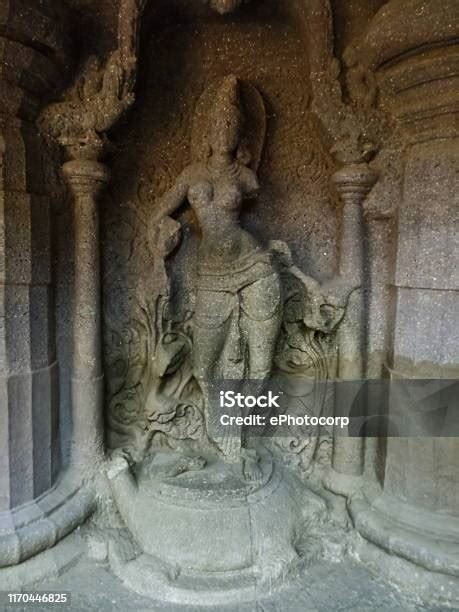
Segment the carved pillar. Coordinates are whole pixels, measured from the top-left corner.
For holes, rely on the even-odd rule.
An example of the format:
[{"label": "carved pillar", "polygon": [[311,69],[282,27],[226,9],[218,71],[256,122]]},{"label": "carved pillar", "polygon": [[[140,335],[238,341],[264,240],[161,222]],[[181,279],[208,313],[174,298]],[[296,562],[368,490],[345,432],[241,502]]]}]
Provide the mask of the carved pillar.
[{"label": "carved pillar", "polygon": [[[458,46],[451,43],[458,38],[456,2],[426,3],[419,0],[410,0],[406,6],[394,1],[387,3],[375,17],[365,40],[366,57],[378,80],[382,103],[398,122],[407,146],[404,162],[403,195],[397,215],[397,246],[393,290],[392,344],[387,355],[393,389],[402,382],[408,396],[430,386],[422,380],[457,379],[459,370],[457,359],[458,302],[457,253],[454,224],[457,213],[457,178],[459,139],[457,112],[459,107],[457,66]],[[439,404],[442,409],[430,427],[425,408],[402,404],[403,411],[413,410],[412,416],[424,436],[405,438],[388,438],[383,485],[365,489],[365,499],[352,499],[350,507],[356,527],[367,540],[400,557],[397,563],[390,562],[373,548],[362,545],[361,554],[388,572],[394,567],[392,578],[405,580],[407,569],[406,559],[416,564],[421,588],[436,594],[439,603],[443,598],[459,602],[459,565],[457,553],[459,546],[459,473],[457,469],[459,454],[458,438],[434,437],[449,434],[457,416],[457,408],[446,401]],[[394,395],[391,391],[390,415],[394,407]]]},{"label": "carved pillar", "polygon": [[42,131],[64,148],[68,160],[63,166],[62,171],[72,194],[74,218],[74,287],[73,300],[71,402],[72,410],[72,444],[70,461],[73,469],[85,475],[93,475],[103,455],[103,396],[104,390],[102,354],[99,218],[97,200],[100,191],[109,180],[109,171],[99,160],[103,154],[108,141],[106,134],[116,123],[134,101],[133,89],[136,75],[138,32],[145,0],[122,0],[119,7],[118,48],[112,51],[104,63],[98,58],[90,58],[60,101],[49,105],[41,114],[39,121]]},{"label": "carved pillar", "polygon": [[[333,28],[331,7],[329,0],[314,0],[308,5],[309,25],[308,37],[311,60],[311,81],[313,88],[312,109],[321,122],[328,141],[328,147],[340,168],[331,178],[343,204],[342,209],[339,268],[336,280],[337,288],[345,289],[349,296],[346,313],[337,331],[338,356],[335,401],[335,410],[337,414],[349,416],[352,404],[366,374],[367,323],[366,318],[365,272],[367,253],[365,248],[366,230],[364,224],[363,203],[376,182],[377,176],[368,164],[378,147],[380,117],[372,106],[372,97],[367,89],[372,84],[364,82],[357,93],[351,86],[344,99],[342,85],[348,76],[333,55]],[[347,432],[335,433],[331,468],[323,479],[324,485],[336,493],[346,495],[355,491],[361,484],[361,479],[364,469],[364,447],[362,439],[348,437]]]},{"label": "carved pillar", "polygon": [[[339,276],[355,288],[350,295],[345,316],[338,329],[338,383],[336,388],[335,403],[340,414],[349,415],[354,398],[361,388],[359,382],[365,377],[365,353],[366,339],[364,270],[365,248],[365,237],[363,215],[363,202],[377,180],[377,175],[364,163],[347,164],[333,175],[332,179],[343,203],[340,242],[340,257]],[[352,479],[363,474],[363,458],[364,454],[363,439],[359,437],[349,437],[344,433],[334,438],[332,465],[334,472],[328,476],[329,485],[337,492],[347,492],[352,483]],[[355,385],[340,384],[340,381],[356,381]]]},{"label": "carved pillar", "polygon": [[49,198],[46,148],[34,124],[47,93],[61,86],[65,65],[64,49],[68,43],[60,31],[60,21],[49,2],[33,3],[17,0],[0,11],[0,566],[14,565],[56,542],[88,515],[93,499],[70,475],[63,475],[61,468],[59,422],[58,367],[54,334],[53,282],[51,252],[51,203]]},{"label": "carved pillar", "polygon": [[73,429],[72,442],[72,463],[80,468],[89,468],[102,455],[103,439],[103,379],[101,337],[100,259],[99,248],[99,218],[97,196],[109,179],[109,172],[104,165],[95,160],[83,159],[75,159],[64,164],[63,173],[70,187],[74,200],[75,256],[73,341],[73,371],[71,389]]}]

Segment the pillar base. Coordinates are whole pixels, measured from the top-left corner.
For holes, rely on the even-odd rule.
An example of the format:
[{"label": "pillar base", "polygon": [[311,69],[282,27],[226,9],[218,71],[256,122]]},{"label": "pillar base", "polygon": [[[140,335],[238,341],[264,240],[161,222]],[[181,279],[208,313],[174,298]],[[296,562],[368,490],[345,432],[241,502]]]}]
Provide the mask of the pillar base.
[{"label": "pillar base", "polygon": [[50,549],[43,551],[37,555],[14,566],[4,568],[0,570],[0,591],[15,592],[20,592],[31,585],[47,581],[56,579],[60,576],[68,569],[72,567],[83,557],[88,554],[88,549],[87,544],[81,535],[76,532],[74,532]]},{"label": "pillar base", "polygon": [[[459,596],[459,521],[456,517],[434,513],[414,507],[382,492],[379,496],[374,494],[373,499],[355,497],[349,501],[349,511],[356,529],[364,539],[376,545],[391,555],[395,555],[413,564],[417,569],[422,568],[436,576],[439,582],[434,589],[438,591],[440,581],[451,585],[450,589],[456,588],[456,596]],[[450,596],[443,593],[446,602]],[[382,563],[385,564],[385,557],[381,556]]]},{"label": "pillar base", "polygon": [[403,592],[411,594],[415,593],[420,604],[424,606],[441,606],[441,610],[449,608],[454,609],[459,608],[459,579],[450,575],[429,571],[403,558],[392,555],[371,542],[363,538],[357,533],[352,544],[352,554],[371,572],[379,578],[383,578]]},{"label": "pillar base", "polygon": [[16,565],[53,546],[88,518],[95,508],[95,493],[91,485],[83,483],[73,471],[65,475],[54,488],[35,500],[13,510],[0,513],[0,567],[4,567]]}]

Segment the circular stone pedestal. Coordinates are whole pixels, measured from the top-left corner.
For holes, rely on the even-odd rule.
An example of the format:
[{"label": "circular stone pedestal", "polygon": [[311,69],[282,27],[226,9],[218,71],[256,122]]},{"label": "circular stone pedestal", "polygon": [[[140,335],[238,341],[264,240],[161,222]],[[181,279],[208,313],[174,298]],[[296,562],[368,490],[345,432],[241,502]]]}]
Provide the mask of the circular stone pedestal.
[{"label": "circular stone pedestal", "polygon": [[112,546],[111,563],[113,569],[126,584],[138,592],[176,603],[201,604],[205,595],[208,604],[255,599],[267,589],[303,568],[305,560],[297,551],[304,553],[304,532],[307,524],[326,515],[325,503],[293,475],[264,455],[259,463],[262,474],[257,485],[247,485],[240,477],[240,467],[229,465],[216,458],[208,458],[205,468],[172,476],[181,457],[174,453],[159,453],[139,467],[134,475],[127,467],[109,470],[110,483],[117,506],[132,536],[142,553],[137,556],[116,543]]}]

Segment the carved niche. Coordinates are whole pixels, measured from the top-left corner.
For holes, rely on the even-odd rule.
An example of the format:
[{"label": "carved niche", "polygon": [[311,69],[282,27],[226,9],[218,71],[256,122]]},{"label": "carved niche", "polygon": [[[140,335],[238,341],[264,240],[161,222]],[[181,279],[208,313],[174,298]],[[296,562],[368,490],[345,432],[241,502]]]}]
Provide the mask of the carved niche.
[{"label": "carved niche", "polygon": [[[261,189],[256,201],[245,206],[241,223],[265,246],[274,239],[290,245],[279,255],[286,263],[286,314],[275,367],[288,373],[294,370],[315,380],[326,380],[329,368],[333,366],[333,339],[329,333],[340,317],[344,302],[331,297],[320,305],[313,297],[324,294],[318,283],[330,281],[336,268],[337,216],[329,184],[331,163],[311,108],[311,68],[317,69],[317,57],[312,59],[303,8],[290,2],[269,0],[241,7],[241,11],[223,18],[194,18],[192,10],[178,1],[171,10],[159,9],[145,22],[149,29],[143,32],[135,106],[128,122],[116,132],[112,184],[103,204],[103,242],[105,354],[108,395],[107,406],[110,447],[141,445],[155,425],[155,444],[173,446],[183,441],[199,444],[202,436],[202,399],[189,365],[194,274],[199,228],[193,213],[187,206],[177,212],[174,219],[165,216],[152,244],[148,229],[150,219],[161,198],[192,159],[193,132],[207,91],[212,91],[226,74],[233,73],[259,91],[266,107],[266,140],[258,174]],[[303,441],[294,437],[282,441],[287,452],[306,453],[305,465],[310,463],[315,447],[306,431]],[[157,412],[145,410],[148,389],[155,374],[161,395],[184,400],[161,403]],[[334,309],[330,329],[321,329],[312,312],[323,307]],[[310,313],[298,315],[299,295],[309,292]],[[326,397],[315,397],[314,402],[324,403]]]}]

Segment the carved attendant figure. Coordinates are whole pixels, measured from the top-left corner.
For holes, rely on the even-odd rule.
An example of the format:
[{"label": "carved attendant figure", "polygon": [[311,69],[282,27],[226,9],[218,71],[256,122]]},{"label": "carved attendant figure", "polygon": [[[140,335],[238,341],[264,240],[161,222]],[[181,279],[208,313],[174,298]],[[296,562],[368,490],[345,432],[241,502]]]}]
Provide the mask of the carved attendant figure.
[{"label": "carved attendant figure", "polygon": [[[213,420],[221,410],[210,402],[210,383],[217,378],[248,379],[265,379],[271,372],[274,351],[282,317],[280,280],[272,261],[272,254],[262,248],[255,238],[240,226],[239,219],[243,199],[257,195],[258,183],[255,172],[242,161],[241,139],[243,123],[238,79],[228,75],[219,87],[212,109],[208,134],[209,155],[206,161],[192,164],[183,171],[169,192],[165,194],[152,220],[154,229],[165,215],[170,215],[187,199],[195,212],[202,232],[198,256],[197,291],[194,318],[194,349],[193,358],[194,372],[204,394],[208,423]],[[246,478],[256,477],[256,456],[242,448],[240,427],[227,432],[226,438],[213,440],[228,461],[235,462],[242,461]]]}]

